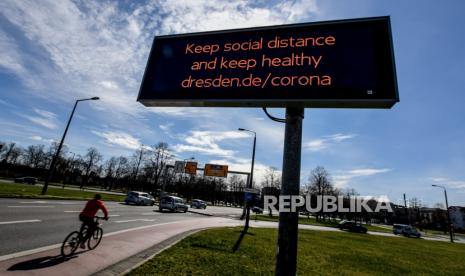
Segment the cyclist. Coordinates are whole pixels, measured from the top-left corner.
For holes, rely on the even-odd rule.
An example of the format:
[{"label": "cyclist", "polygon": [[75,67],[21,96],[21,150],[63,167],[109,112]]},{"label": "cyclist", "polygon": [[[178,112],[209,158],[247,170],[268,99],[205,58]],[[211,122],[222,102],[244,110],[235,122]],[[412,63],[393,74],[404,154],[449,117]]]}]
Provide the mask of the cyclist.
[{"label": "cyclist", "polygon": [[86,205],[79,215],[79,220],[83,222],[80,230],[81,234],[85,226],[87,226],[88,230],[85,236],[80,245],[81,248],[85,249],[85,243],[91,236],[95,230],[97,226],[94,218],[99,209],[103,211],[105,220],[108,220],[108,211],[103,202],[100,194],[95,194],[94,199],[87,201]]}]

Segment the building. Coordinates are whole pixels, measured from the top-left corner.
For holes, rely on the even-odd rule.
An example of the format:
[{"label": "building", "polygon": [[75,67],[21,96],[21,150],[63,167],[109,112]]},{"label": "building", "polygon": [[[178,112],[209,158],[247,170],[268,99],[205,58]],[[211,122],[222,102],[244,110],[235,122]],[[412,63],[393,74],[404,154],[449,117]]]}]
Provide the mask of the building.
[{"label": "building", "polygon": [[455,206],[451,206],[450,208],[449,206],[449,211],[451,222],[454,226],[455,229],[458,229],[465,230],[465,207]]}]

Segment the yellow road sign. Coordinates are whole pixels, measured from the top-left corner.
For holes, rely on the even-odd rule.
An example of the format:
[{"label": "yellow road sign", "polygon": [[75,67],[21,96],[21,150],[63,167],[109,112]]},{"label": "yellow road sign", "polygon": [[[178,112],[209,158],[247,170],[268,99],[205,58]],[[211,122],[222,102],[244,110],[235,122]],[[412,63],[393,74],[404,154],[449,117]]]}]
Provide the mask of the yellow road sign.
[{"label": "yellow road sign", "polygon": [[207,164],[206,164],[204,170],[204,175],[207,176],[226,177],[227,177],[228,171],[228,166],[226,165]]}]

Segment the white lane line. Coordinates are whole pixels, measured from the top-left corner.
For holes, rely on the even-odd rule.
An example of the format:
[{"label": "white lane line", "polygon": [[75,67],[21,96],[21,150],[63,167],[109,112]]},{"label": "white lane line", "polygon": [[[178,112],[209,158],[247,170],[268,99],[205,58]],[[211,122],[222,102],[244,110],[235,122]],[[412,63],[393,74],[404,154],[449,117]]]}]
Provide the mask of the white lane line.
[{"label": "white lane line", "polygon": [[56,206],[34,206],[28,205],[30,206],[6,206],[9,208],[53,208]]},{"label": "white lane line", "polygon": [[149,215],[160,215],[160,213],[153,212],[151,213],[141,213],[140,215],[148,216]]},{"label": "white lane line", "polygon": [[119,217],[121,215],[117,214],[113,214],[115,215],[109,215],[109,217]]},{"label": "white lane line", "polygon": [[20,202],[18,203],[25,204],[45,204],[50,202],[44,201],[29,201],[27,202]]},{"label": "white lane line", "polygon": [[0,222],[0,225],[9,224],[25,223],[41,222],[41,220],[33,219],[35,220],[30,220],[14,221],[8,221]]},{"label": "white lane line", "polygon": [[132,220],[126,220],[114,221],[115,223],[119,223],[134,222],[138,221],[147,222],[152,222],[156,220],[154,219],[134,219]]},{"label": "white lane line", "polygon": [[[62,244],[63,243],[58,243],[60,244],[56,244],[42,247],[34,249],[18,252],[6,255],[0,256],[0,261],[3,261],[8,260],[14,258],[25,256],[42,252],[53,249],[60,248]],[[157,224],[153,225],[149,225],[122,230],[109,233],[103,235],[103,237],[106,237],[115,235],[132,231],[144,229],[152,227],[154,227],[172,224],[181,223],[185,221],[176,221],[174,222],[170,222]]]}]

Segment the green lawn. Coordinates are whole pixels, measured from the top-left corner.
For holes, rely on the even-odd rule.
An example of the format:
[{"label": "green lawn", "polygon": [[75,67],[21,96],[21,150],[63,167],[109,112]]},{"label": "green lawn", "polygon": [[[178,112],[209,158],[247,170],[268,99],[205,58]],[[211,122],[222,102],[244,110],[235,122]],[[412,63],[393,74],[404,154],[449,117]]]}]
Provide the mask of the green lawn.
[{"label": "green lawn", "polygon": [[[313,217],[308,217],[310,218],[299,216],[299,224],[313,225],[322,226],[335,227],[337,226],[339,222],[337,221],[318,221]],[[367,231],[379,232],[392,233],[392,229],[385,228],[372,225],[365,225],[366,224],[362,225],[364,226],[369,230]],[[269,217],[268,215],[257,215],[256,218],[257,220],[268,221],[274,221],[278,222],[279,218],[278,216]],[[251,218],[251,219],[255,219],[255,215],[254,214]]]},{"label": "green lawn", "polygon": [[[465,245],[405,238],[387,237],[362,234],[299,230],[298,264],[297,275],[465,275]],[[222,228],[202,231],[186,238],[129,273],[128,275],[274,275],[277,229],[252,228],[243,240],[240,248],[236,253],[232,253],[232,248],[240,233],[240,228]]]},{"label": "green lawn", "polygon": [[[42,187],[33,185],[14,183],[8,183],[0,181],[0,197],[5,198],[26,198],[49,199],[64,199],[85,200],[93,198],[97,191],[83,191],[69,190],[50,186],[48,187],[46,195],[41,195]],[[124,201],[125,196],[121,195],[107,194],[103,192],[97,192],[102,195],[102,199],[106,201]]]}]

